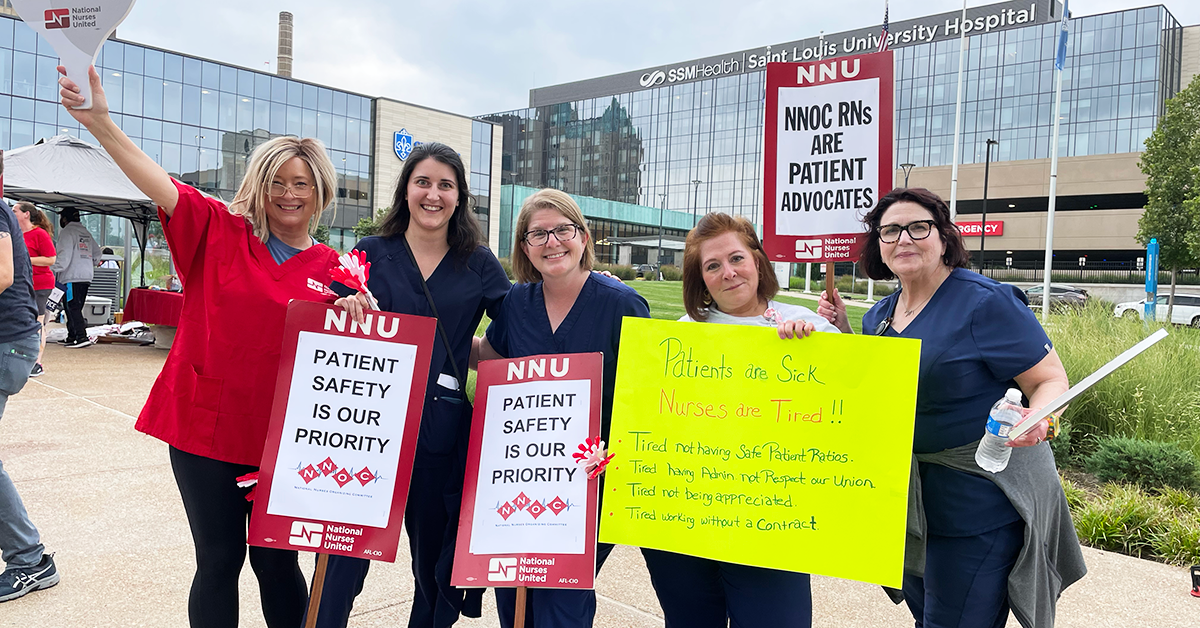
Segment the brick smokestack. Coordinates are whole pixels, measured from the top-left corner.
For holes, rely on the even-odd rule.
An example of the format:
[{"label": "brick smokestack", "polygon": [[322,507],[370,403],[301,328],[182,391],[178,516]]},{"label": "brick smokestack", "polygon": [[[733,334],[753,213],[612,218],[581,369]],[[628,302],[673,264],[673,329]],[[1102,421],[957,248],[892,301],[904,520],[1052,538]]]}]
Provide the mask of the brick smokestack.
[{"label": "brick smokestack", "polygon": [[282,11],[279,16],[278,50],[277,75],[283,77],[292,77],[292,70],[293,16],[290,12]]}]

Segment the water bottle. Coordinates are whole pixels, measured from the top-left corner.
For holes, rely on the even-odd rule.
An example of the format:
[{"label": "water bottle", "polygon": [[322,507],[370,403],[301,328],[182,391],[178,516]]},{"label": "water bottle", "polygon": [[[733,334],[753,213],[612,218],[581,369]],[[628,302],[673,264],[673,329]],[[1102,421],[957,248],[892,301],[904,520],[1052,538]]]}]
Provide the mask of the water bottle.
[{"label": "water bottle", "polygon": [[990,411],[985,432],[980,442],[975,455],[976,462],[983,469],[994,474],[1006,469],[1012,449],[1004,444],[1008,441],[1011,429],[1022,419],[1021,408],[1021,391],[1015,388],[1009,388],[1004,397],[995,403]]}]

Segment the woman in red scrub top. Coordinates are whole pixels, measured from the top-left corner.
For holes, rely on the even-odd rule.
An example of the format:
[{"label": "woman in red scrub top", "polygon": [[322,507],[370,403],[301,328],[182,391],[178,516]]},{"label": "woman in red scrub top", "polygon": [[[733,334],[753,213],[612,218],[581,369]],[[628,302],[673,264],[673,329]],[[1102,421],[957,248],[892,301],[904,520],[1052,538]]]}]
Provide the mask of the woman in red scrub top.
[{"label": "woman in red scrub top", "polygon": [[[247,553],[246,534],[250,505],[235,478],[257,469],[264,445],[279,364],[286,304],[293,299],[333,302],[326,288],[338,254],[310,237],[323,211],[331,205],[336,190],[336,172],[319,140],[278,137],[259,146],[251,156],[244,179],[229,206],[173,179],[112,122],[99,76],[93,67],[89,72],[93,101],[92,109],[73,109],[84,102],[76,84],[64,77],[60,79],[62,102],[70,114],[93,134],[131,181],[158,206],[159,215],[184,291],[184,304],[174,344],[135,427],[166,442],[195,545],[197,566],[188,602],[191,627],[232,627],[238,624],[238,578]],[[267,627],[297,628],[303,615],[307,593],[296,551],[249,547],[250,562],[258,580]]]}]

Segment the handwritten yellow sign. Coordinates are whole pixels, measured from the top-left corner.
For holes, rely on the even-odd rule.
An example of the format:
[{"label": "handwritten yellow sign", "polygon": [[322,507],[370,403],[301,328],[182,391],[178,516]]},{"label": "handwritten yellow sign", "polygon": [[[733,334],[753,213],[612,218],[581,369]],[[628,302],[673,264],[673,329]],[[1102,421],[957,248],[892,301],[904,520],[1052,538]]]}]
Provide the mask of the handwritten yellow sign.
[{"label": "handwritten yellow sign", "polygon": [[653,548],[728,562],[839,577],[900,588],[902,575],[906,512],[920,347],[917,340],[817,333],[805,339],[781,341],[773,328],[626,318],[623,325],[610,442],[615,458],[607,470],[600,524],[600,541]]}]

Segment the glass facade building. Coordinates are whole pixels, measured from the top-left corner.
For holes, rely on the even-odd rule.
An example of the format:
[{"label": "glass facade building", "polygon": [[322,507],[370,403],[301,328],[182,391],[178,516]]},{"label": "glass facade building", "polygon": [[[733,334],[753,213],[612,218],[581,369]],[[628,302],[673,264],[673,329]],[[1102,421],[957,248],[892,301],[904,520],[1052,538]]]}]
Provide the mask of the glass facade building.
[{"label": "glass facade building", "polygon": [[[483,116],[504,126],[502,169],[505,183],[555,187],[571,193],[656,207],[663,193],[671,210],[726,211],[760,223],[766,61],[816,60],[807,54],[840,45],[838,52],[870,52],[880,27],[678,64],[679,68],[628,73],[531,91],[531,107]],[[1137,152],[1152,131],[1166,99],[1180,89],[1182,28],[1162,5],[1071,19],[1063,98],[1060,157]],[[998,15],[1002,28],[983,28],[985,18],[974,20],[980,33],[969,33],[963,106],[962,163],[983,163],[985,138],[1001,141],[992,162],[1049,158],[1053,119],[1054,59],[1061,6],[1050,2],[1013,2],[970,9],[967,15]],[[952,161],[959,58],[958,13],[892,23],[895,75],[894,164],[912,163],[922,167],[950,165]],[[1029,10],[1024,22],[1013,17],[1019,9]]]},{"label": "glass facade building", "polygon": [[[331,226],[331,244],[338,249],[355,238],[350,230],[360,217],[371,217],[372,101],[370,97],[118,40],[109,40],[104,44],[95,64],[102,78],[113,119],[134,142],[174,177],[229,202],[242,178],[251,151],[266,140],[284,135],[319,138],[326,146],[338,175],[337,214]],[[59,103],[56,66],[59,58],[48,43],[18,19],[0,16],[0,148],[7,149],[28,145],[42,138],[66,133],[96,143]],[[124,221],[93,216],[89,225],[95,233],[105,232],[105,245],[123,244]]]}]

